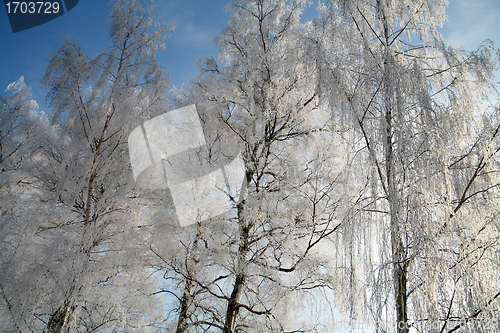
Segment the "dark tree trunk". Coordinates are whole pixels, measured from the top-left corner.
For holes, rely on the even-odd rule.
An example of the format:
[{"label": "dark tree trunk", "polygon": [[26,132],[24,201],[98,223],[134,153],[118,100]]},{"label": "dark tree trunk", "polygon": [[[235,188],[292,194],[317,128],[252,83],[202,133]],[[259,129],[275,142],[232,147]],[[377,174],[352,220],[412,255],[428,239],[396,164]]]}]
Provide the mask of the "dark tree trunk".
[{"label": "dark tree trunk", "polygon": [[47,325],[48,333],[60,333],[62,332],[67,320],[69,313],[69,308],[66,304],[62,307],[58,308],[54,314],[53,313]]}]

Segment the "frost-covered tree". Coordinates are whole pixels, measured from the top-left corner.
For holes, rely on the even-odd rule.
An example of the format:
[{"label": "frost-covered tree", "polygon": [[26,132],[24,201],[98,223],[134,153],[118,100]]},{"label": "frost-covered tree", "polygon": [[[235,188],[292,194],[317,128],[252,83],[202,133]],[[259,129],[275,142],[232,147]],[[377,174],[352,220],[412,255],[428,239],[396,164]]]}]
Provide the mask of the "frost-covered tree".
[{"label": "frost-covered tree", "polygon": [[[321,270],[326,260],[313,251],[343,223],[339,207],[342,200],[341,178],[338,171],[341,159],[335,160],[332,153],[315,144],[317,137],[331,135],[320,131],[325,122],[306,68],[301,61],[306,55],[305,49],[296,48],[302,27],[298,18],[305,4],[293,1],[238,1],[230,5],[231,20],[216,41],[219,48],[220,63],[213,59],[203,59],[200,63],[201,75],[191,88],[192,97],[181,104],[196,102],[209,147],[215,159],[231,150],[241,151],[245,163],[243,192],[240,198],[235,198],[235,208],[226,215],[181,231],[176,236],[181,245],[176,252],[181,255],[175,260],[166,257],[167,251],[152,247],[163,265],[170,268],[165,276],[169,286],[175,285],[179,317],[177,332],[211,330],[227,332],[284,330],[291,325],[287,310],[293,295],[298,296],[302,291],[325,288],[327,284],[323,279]],[[172,289],[165,288],[164,293],[170,293]]]},{"label": "frost-covered tree", "polygon": [[30,95],[30,90],[24,82],[24,78],[22,76],[19,80],[10,84],[5,91],[11,93],[11,95],[0,96],[0,117],[1,121],[0,134],[0,170],[2,177],[2,188],[7,186],[8,182],[6,176],[8,172],[18,169],[24,160],[33,154],[36,149],[32,143],[31,137],[33,137],[38,118],[38,107],[35,101],[31,100]]},{"label": "frost-covered tree", "polygon": [[[352,139],[354,162],[352,185],[359,183],[359,191],[352,194],[364,206],[353,219],[356,230],[337,251],[340,258],[354,258],[342,269],[346,276],[352,275],[366,286],[362,310],[356,315],[355,301],[349,302],[351,319],[363,316],[374,319],[376,331],[408,332],[410,326],[428,331],[425,325],[438,325],[440,333],[455,331],[472,319],[480,319],[484,322],[497,311],[500,282],[498,278],[498,207],[499,165],[498,108],[490,106],[487,97],[491,93],[493,73],[497,64],[491,43],[486,42],[475,51],[456,50],[445,44],[437,29],[445,20],[446,1],[418,1],[365,0],[361,1],[330,1],[321,6],[310,35],[311,65],[316,67],[316,91],[322,100],[329,103],[337,129]],[[357,288],[347,288],[349,295]]]},{"label": "frost-covered tree", "polygon": [[[155,60],[156,51],[164,45],[164,40],[171,27],[156,24],[153,20],[152,8],[146,8],[138,1],[113,1],[110,32],[112,46],[92,60],[77,43],[69,39],[52,55],[42,83],[50,89],[48,99],[54,108],[51,127],[57,129],[57,140],[49,145],[38,141],[44,148],[44,154],[35,154],[31,156],[32,177],[36,179],[36,187],[30,194],[37,198],[24,207],[31,215],[22,217],[32,225],[29,239],[22,242],[25,246],[8,249],[16,265],[7,267],[14,274],[8,289],[2,290],[5,299],[9,301],[20,331],[39,331],[58,332],[103,330],[110,326],[117,329],[138,331],[144,325],[147,315],[155,314],[146,302],[140,303],[148,294],[143,285],[132,283],[143,276],[149,276],[148,267],[141,264],[141,253],[137,249],[137,235],[135,215],[137,211],[126,141],[130,131],[144,120],[165,110],[168,81],[163,71]],[[20,141],[24,134],[20,132],[17,136],[11,136],[11,142]]]},{"label": "frost-covered tree", "polygon": [[28,258],[19,254],[24,253],[34,229],[29,220],[35,213],[32,209],[37,207],[38,200],[36,194],[39,183],[34,175],[36,168],[33,161],[41,157],[46,157],[52,153],[46,149],[55,137],[55,133],[49,125],[48,119],[43,113],[38,111],[38,105],[30,96],[30,90],[22,77],[8,86],[5,95],[0,96],[0,195],[1,199],[0,210],[0,281],[0,291],[2,310],[0,325],[6,332],[11,326],[13,331],[20,330],[19,300],[16,296],[15,291],[19,277],[19,269]]}]

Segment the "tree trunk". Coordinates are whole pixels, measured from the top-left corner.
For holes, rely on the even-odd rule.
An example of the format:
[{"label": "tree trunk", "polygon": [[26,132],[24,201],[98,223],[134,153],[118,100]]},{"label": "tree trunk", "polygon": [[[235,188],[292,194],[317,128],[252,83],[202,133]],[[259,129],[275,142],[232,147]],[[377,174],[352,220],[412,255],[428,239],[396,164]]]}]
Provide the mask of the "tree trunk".
[{"label": "tree trunk", "polygon": [[[392,119],[391,104],[388,104],[386,111],[386,157],[386,171],[389,207],[390,213],[390,225],[391,247],[394,293],[396,309],[397,329],[397,333],[408,333],[407,302],[407,287],[405,251],[400,226],[400,212],[398,202],[399,198],[396,185],[394,170],[394,160],[392,138]],[[391,103],[388,98],[385,103]]]},{"label": "tree trunk", "polygon": [[241,299],[243,294],[243,290],[247,274],[246,270],[247,266],[247,255],[249,247],[249,234],[251,227],[244,218],[243,215],[245,200],[239,203],[237,207],[238,211],[238,218],[240,234],[238,253],[238,258],[236,270],[236,277],[231,295],[227,305],[225,325],[223,332],[226,333],[235,333],[237,318],[239,312]]},{"label": "tree trunk", "polygon": [[191,280],[187,280],[186,283],[181,301],[181,307],[178,320],[177,326],[176,333],[185,333],[189,325],[188,326],[188,321],[189,307],[191,303],[192,296],[191,295],[193,284]]},{"label": "tree trunk", "polygon": [[385,94],[384,98],[385,110],[385,158],[387,189],[387,196],[389,207],[391,251],[395,305],[396,310],[397,328],[397,333],[409,333],[407,311],[407,284],[405,250],[401,232],[400,215],[399,195],[396,183],[395,157],[393,150],[393,108],[400,108],[400,96],[396,93],[397,85],[393,78],[394,60],[390,49],[389,36],[389,32],[385,18],[383,15],[384,30],[384,34],[386,46],[386,52],[384,58],[384,62],[385,66],[384,73]]},{"label": "tree trunk", "polygon": [[92,200],[94,193],[94,182],[97,176],[97,168],[98,162],[101,152],[102,145],[105,140],[106,133],[112,116],[108,114],[95,150],[90,174],[88,183],[87,194],[87,198],[85,206],[84,219],[84,229],[80,246],[80,254],[84,257],[80,265],[73,269],[74,279],[63,306],[59,308],[51,317],[50,321],[48,322],[47,327],[49,333],[61,333],[67,324],[69,316],[71,315],[72,309],[72,305],[71,305],[75,290],[77,290],[77,282],[81,274],[85,274],[85,269],[87,261],[90,259],[90,251],[96,246],[93,233],[88,231],[93,227],[91,219],[92,207]]},{"label": "tree trunk", "polygon": [[[388,196],[390,215],[390,225],[391,247],[392,262],[393,276],[394,294],[396,306],[397,328],[397,333],[408,333],[407,302],[407,285],[405,251],[400,226],[397,191],[392,170],[393,157],[392,154],[392,143],[389,134],[387,138],[386,155],[386,165],[388,185]],[[388,135],[390,131],[388,127]]]},{"label": "tree trunk", "polygon": [[404,249],[400,231],[398,218],[396,216],[397,213],[393,212],[393,205],[391,205],[391,236],[392,258],[393,279],[395,303],[396,303],[397,331],[399,333],[409,333],[407,311],[407,276]]},{"label": "tree trunk", "polygon": [[390,230],[391,252],[393,275],[394,294],[396,306],[397,330],[398,333],[408,333],[407,300],[407,284],[405,250],[400,227],[400,212],[398,202],[398,194],[395,182],[394,168],[394,161],[392,139],[391,115],[390,106],[388,106],[386,116],[386,124],[387,128],[386,137],[386,171],[389,209],[390,213]]},{"label": "tree trunk", "polygon": [[185,284],[182,298],[180,304],[180,308],[177,326],[176,333],[182,333],[186,332],[189,326],[189,308],[193,300],[193,293],[192,295],[194,285],[192,273],[192,268],[190,267],[190,263],[193,262],[193,255],[197,257],[198,247],[198,243],[201,236],[200,230],[198,231],[193,242],[193,246],[191,251],[192,255],[189,253],[187,254],[186,265],[187,276],[185,279]]},{"label": "tree trunk", "polygon": [[47,325],[48,333],[60,333],[62,332],[67,320],[69,313],[69,306],[65,303],[64,306],[57,309],[55,313],[53,314],[52,315]]}]

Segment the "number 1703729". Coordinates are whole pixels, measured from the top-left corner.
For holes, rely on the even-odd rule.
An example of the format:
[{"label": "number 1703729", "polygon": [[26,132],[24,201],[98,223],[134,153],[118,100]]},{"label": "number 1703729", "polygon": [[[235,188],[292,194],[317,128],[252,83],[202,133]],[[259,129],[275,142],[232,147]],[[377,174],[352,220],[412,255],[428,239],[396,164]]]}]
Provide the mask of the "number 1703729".
[{"label": "number 1703729", "polygon": [[60,6],[58,2],[6,2],[6,6],[8,14],[14,14],[18,13],[27,14],[55,14],[59,12]]}]

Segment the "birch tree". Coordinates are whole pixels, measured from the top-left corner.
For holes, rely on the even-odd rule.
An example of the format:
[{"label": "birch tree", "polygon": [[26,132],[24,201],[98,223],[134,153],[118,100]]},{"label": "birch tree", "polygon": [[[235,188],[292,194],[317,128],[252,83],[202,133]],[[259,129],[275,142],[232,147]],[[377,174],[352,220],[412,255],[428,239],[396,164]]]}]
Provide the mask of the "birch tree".
[{"label": "birch tree", "polygon": [[[368,163],[366,168],[358,168],[357,179],[368,179],[372,189],[363,193],[364,208],[357,217],[360,234],[369,220],[380,235],[368,237],[353,246],[365,249],[360,261],[366,264],[364,273],[359,273],[367,286],[365,307],[367,315],[374,318],[377,331],[408,332],[409,327],[421,328],[436,323],[435,331],[448,332],[455,331],[473,318],[486,320],[498,308],[499,282],[493,268],[497,266],[498,228],[495,218],[497,213],[498,161],[498,110],[487,102],[497,62],[492,44],[486,41],[474,52],[453,49],[443,41],[436,29],[444,23],[446,1],[330,1],[321,7],[313,29],[310,47],[315,56],[311,58],[316,67],[317,90],[322,99],[329,102],[338,129],[349,130],[346,134],[363,143],[352,146],[362,151],[357,155],[358,163]],[[345,245],[341,249],[353,248]]]},{"label": "birch tree", "polygon": [[[326,260],[314,250],[340,228],[343,214],[339,211],[341,196],[340,159],[335,159],[334,149],[317,146],[315,136],[330,135],[322,131],[325,120],[310,85],[307,69],[299,61],[305,55],[294,50],[301,27],[298,19],[304,4],[278,1],[242,1],[231,4],[232,19],[217,40],[221,62],[208,58],[200,61],[201,76],[191,86],[188,96],[181,96],[179,106],[196,103],[207,142],[205,159],[214,162],[241,151],[245,162],[245,177],[242,196],[234,199],[234,209],[224,215],[177,230],[167,243],[159,239],[151,244],[151,250],[158,261],[157,268],[163,272],[165,283],[159,294],[169,295],[178,318],[171,329],[180,332],[220,331],[224,332],[285,330],[293,326],[287,313],[289,302],[306,290],[320,290],[329,286],[321,274]],[[319,322],[308,322],[307,326],[311,330]],[[328,168],[331,173],[327,178],[321,171]],[[164,232],[153,232],[158,238]]]},{"label": "birch tree", "polygon": [[19,254],[24,252],[29,235],[33,233],[33,226],[29,223],[33,213],[30,209],[30,205],[37,206],[36,188],[38,184],[34,175],[35,168],[32,161],[51,152],[46,150],[55,137],[47,118],[44,113],[39,111],[37,103],[30,96],[30,89],[24,82],[24,78],[20,77],[18,81],[12,83],[7,87],[5,95],[0,96],[0,195],[2,199],[0,206],[0,225],[1,235],[0,246],[1,250],[0,261],[0,294],[3,311],[0,320],[2,327],[7,331],[9,326],[15,331],[20,331],[19,299],[15,295],[18,279],[18,271],[24,264]]},{"label": "birch tree", "polygon": [[[194,251],[191,263],[183,267],[185,277],[194,282],[194,287],[185,290],[190,291],[194,309],[206,311],[208,320],[201,324],[217,328],[223,332],[281,330],[286,326],[279,314],[284,306],[282,302],[287,294],[309,288],[324,288],[327,284],[321,277],[322,260],[314,255],[312,249],[337,230],[342,219],[336,208],[341,200],[340,191],[334,193],[340,182],[336,177],[319,180],[311,169],[314,163],[320,164],[316,154],[322,155],[310,147],[301,152],[307,136],[319,135],[322,123],[310,115],[317,114],[320,119],[321,112],[307,74],[307,68],[300,61],[306,54],[295,48],[301,28],[299,16],[305,4],[298,2],[268,1],[242,1],[231,4],[231,20],[216,41],[222,64],[213,59],[203,59],[200,64],[201,76],[192,88],[207,137],[212,142],[235,146],[242,152],[245,163],[244,194],[235,203],[233,215],[226,216],[224,222],[214,222],[208,226],[217,232],[208,232],[205,226],[200,226],[199,237],[192,241],[190,251]],[[332,167],[332,174],[338,170]],[[197,295],[207,295],[197,299]]]},{"label": "birch tree", "polygon": [[[54,108],[52,120],[60,129],[58,147],[53,147],[60,152],[55,161],[41,158],[37,161],[40,167],[37,177],[51,188],[40,189],[45,197],[42,205],[33,209],[39,209],[32,222],[38,227],[31,241],[33,249],[43,243],[42,249],[35,258],[28,257],[26,268],[15,273],[30,272],[21,282],[30,279],[36,283],[33,289],[20,288],[26,292],[7,296],[21,299],[18,310],[27,330],[35,330],[43,325],[48,332],[61,332],[103,329],[108,326],[138,330],[144,315],[130,310],[139,304],[132,304],[125,310],[128,298],[146,292],[134,289],[130,279],[141,274],[140,253],[133,247],[134,231],[134,194],[126,147],[126,139],[130,130],[150,115],[164,111],[168,81],[164,72],[155,60],[156,51],[164,46],[164,39],[172,27],[154,24],[151,8],[145,8],[137,1],[115,1],[112,8],[110,36],[113,46],[92,60],[75,41],[69,39],[52,55],[42,83],[50,89],[48,99]],[[117,286],[129,284],[126,293]],[[119,299],[122,294],[126,299]]]}]

